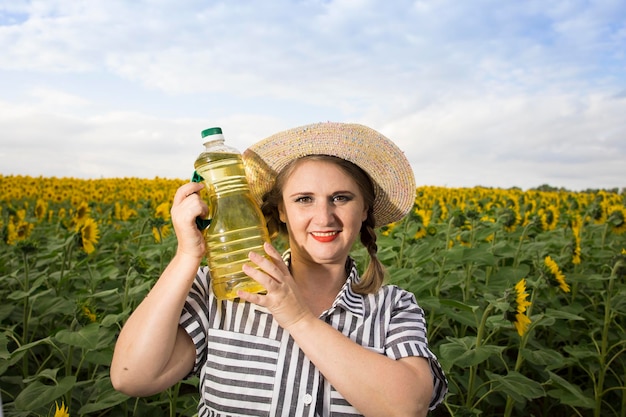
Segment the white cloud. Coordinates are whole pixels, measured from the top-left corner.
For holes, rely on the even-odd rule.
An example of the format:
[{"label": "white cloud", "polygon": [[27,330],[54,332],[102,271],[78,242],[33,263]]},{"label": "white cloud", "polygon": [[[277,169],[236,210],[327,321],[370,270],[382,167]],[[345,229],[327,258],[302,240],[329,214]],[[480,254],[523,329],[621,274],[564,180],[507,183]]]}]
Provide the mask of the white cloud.
[{"label": "white cloud", "polygon": [[[423,183],[455,185],[533,186],[546,183],[571,187],[624,186],[624,125],[626,80],[626,5],[619,1],[594,4],[564,1],[499,2],[484,0],[470,3],[445,0],[386,2],[382,0],[280,0],[276,2],[191,2],[141,1],[76,2],[71,0],[33,1],[0,6],[0,131],[9,132],[1,137],[0,173],[88,176],[187,176],[188,163],[199,151],[199,131],[211,125],[220,125],[239,149],[278,130],[323,120],[363,122],[384,132],[405,149]],[[13,157],[28,154],[28,160]]]},{"label": "white cloud", "polygon": [[576,189],[592,188],[601,184],[613,187],[621,187],[626,176],[626,145],[623,141],[626,124],[623,115],[626,111],[626,100],[602,96],[593,96],[583,100],[575,96],[551,96],[483,97],[465,101],[445,102],[394,121],[381,129],[390,137],[395,139],[413,163],[419,182],[432,185],[469,186],[476,184],[510,187],[515,186],[526,188],[548,183],[555,185],[563,184]]}]

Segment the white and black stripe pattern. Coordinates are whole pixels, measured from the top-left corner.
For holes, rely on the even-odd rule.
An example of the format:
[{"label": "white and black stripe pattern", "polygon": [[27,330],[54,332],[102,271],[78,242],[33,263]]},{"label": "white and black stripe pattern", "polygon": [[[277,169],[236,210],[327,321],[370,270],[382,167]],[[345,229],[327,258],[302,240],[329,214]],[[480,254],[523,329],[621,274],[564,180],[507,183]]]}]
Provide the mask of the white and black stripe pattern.
[{"label": "white and black stripe pattern", "polygon": [[[212,416],[273,416],[294,417],[357,416],[362,415],[344,399],[325,379],[303,353],[288,333],[277,324],[267,309],[245,302],[216,300],[210,288],[207,267],[201,267],[184,306],[180,322],[193,339],[197,354],[193,372],[200,374],[200,392],[199,417]],[[360,345],[394,359],[410,356],[420,356],[429,359],[435,386],[430,405],[432,409],[442,401],[447,391],[447,381],[436,358],[428,348],[424,315],[412,294],[395,286],[383,286],[377,294],[362,296],[353,292],[349,283],[359,280],[355,264],[350,259],[349,278],[330,309],[322,314],[320,318]]]}]

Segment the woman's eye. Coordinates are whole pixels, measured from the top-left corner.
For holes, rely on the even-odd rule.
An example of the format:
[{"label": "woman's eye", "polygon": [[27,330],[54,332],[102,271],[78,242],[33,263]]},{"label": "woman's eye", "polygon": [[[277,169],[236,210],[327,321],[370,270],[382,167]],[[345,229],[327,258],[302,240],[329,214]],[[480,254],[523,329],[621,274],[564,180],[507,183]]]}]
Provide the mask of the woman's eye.
[{"label": "woman's eye", "polygon": [[309,196],[300,196],[302,197],[297,197],[295,200],[295,202],[300,203],[307,203],[312,201],[311,197]]},{"label": "woman's eye", "polygon": [[333,197],[333,201],[336,202],[346,202],[351,200],[352,199],[348,196],[344,195],[336,195],[334,196]]}]

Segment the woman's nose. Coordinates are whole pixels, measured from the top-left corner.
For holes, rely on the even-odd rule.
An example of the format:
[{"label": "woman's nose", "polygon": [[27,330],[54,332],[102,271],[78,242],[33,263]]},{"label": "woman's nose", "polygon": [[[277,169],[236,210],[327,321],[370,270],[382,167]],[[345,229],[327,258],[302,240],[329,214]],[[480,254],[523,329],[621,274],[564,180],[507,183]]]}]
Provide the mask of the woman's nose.
[{"label": "woman's nose", "polygon": [[334,206],[327,202],[321,202],[318,204],[316,204],[315,216],[315,220],[317,224],[324,225],[332,224],[335,220]]}]

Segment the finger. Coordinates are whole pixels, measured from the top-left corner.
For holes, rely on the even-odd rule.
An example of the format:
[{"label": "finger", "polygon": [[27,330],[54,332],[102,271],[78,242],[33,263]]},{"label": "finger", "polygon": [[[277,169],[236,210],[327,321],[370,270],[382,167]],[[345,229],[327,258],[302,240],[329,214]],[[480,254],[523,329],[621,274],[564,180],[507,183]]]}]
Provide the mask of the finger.
[{"label": "finger", "polygon": [[274,248],[274,246],[267,242],[264,242],[264,250],[268,255],[274,259],[279,258],[282,260],[282,257],[280,253]]},{"label": "finger", "polygon": [[276,288],[274,287],[278,282],[271,275],[248,264],[244,264],[242,267],[242,271],[251,278],[258,282],[260,284],[269,292],[271,288]]},{"label": "finger", "polygon": [[243,290],[237,290],[237,296],[243,300],[252,303],[265,307],[267,307],[267,299],[266,295],[248,292]]},{"label": "finger", "polygon": [[274,246],[269,243],[265,242],[264,245],[264,250],[268,256],[272,259],[274,263],[279,269],[283,273],[289,273],[289,269],[285,263],[282,256]]},{"label": "finger", "polygon": [[285,263],[279,260],[278,266],[276,261],[272,259],[269,259],[254,252],[249,252],[249,259],[268,275],[273,280],[280,282],[282,281],[282,277],[286,272],[279,268],[280,263]]},{"label": "finger", "polygon": [[198,192],[204,188],[204,183],[192,183],[190,182],[179,187],[174,196],[173,204],[180,204],[184,199],[193,194]]}]

